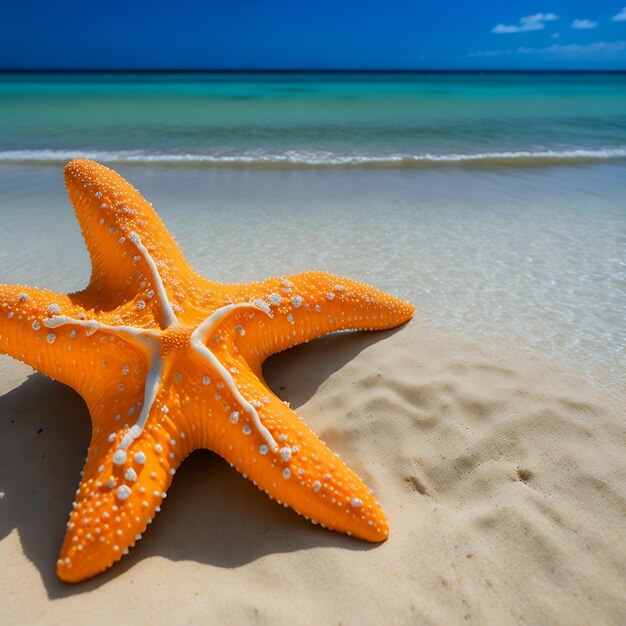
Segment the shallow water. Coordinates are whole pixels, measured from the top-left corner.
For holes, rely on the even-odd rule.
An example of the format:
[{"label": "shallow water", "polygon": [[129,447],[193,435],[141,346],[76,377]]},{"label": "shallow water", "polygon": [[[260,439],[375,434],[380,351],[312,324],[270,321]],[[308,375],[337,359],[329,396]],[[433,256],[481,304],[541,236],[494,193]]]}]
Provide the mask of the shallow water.
[{"label": "shallow water", "polygon": [[[194,266],[209,277],[225,281],[242,281],[316,268],[344,274],[373,284],[416,303],[419,317],[429,325],[458,328],[470,336],[497,337],[516,347],[527,346],[614,393],[623,393],[626,374],[624,312],[626,308],[626,165],[613,164],[504,170],[309,170],[267,171],[126,166],[118,169],[152,201]],[[21,282],[66,291],[82,289],[89,279],[88,258],[64,190],[59,167],[3,165],[0,170],[0,282]]]}]

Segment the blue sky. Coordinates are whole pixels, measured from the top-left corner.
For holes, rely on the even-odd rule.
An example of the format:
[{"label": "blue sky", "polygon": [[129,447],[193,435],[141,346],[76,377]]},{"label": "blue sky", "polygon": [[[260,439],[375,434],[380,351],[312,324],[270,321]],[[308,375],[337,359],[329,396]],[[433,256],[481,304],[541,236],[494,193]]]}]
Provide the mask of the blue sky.
[{"label": "blue sky", "polygon": [[124,69],[292,69],[296,68],[411,69],[626,69],[626,0],[579,0],[493,1],[442,0],[436,3],[404,0],[204,0],[108,2],[59,0],[45,3],[5,2],[0,14],[0,69],[90,69],[101,68]]}]

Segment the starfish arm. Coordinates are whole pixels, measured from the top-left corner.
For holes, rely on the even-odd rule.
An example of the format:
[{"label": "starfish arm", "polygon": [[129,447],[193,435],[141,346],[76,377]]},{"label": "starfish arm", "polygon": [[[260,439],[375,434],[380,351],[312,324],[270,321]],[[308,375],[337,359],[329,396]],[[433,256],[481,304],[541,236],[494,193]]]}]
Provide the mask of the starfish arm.
[{"label": "starfish arm", "polygon": [[83,470],[83,475],[69,518],[66,534],[57,563],[57,572],[60,578],[68,582],[78,582],[102,572],[122,557],[139,539],[160,508],[176,469],[189,451],[182,440],[176,445],[181,433],[162,410],[168,391],[158,397],[147,385],[143,393],[137,388],[122,401],[117,395],[108,392],[99,402],[92,402],[90,408],[93,423],[92,438]]},{"label": "starfish arm", "polygon": [[268,356],[334,331],[351,329],[356,330],[375,330],[392,328],[406,322],[413,316],[414,306],[400,299],[367,285],[348,278],[318,271],[310,271],[301,274],[238,286],[230,296],[237,301],[248,300],[263,308],[268,315],[250,315],[235,325],[236,311],[231,320],[224,320],[225,325],[230,321],[229,335],[236,338],[237,343],[257,372],[263,362]]},{"label": "starfish arm", "polygon": [[173,312],[170,303],[185,302],[185,291],[198,282],[197,277],[184,258],[178,246],[152,207],[136,189],[115,172],[93,161],[75,160],[68,163],[65,169],[65,183],[92,260],[92,274],[89,287],[79,295],[85,308],[111,310],[135,298],[139,310],[135,315],[140,318],[150,313],[164,328],[171,324]]},{"label": "starfish arm", "polygon": [[219,444],[216,451],[272,498],[280,503],[287,505],[306,518],[327,528],[374,542],[384,541],[388,535],[388,524],[384,513],[379,504],[361,479],[306,426],[296,414],[272,394],[265,391],[264,405],[258,409],[263,421],[279,440],[281,446],[277,453],[263,454],[263,444],[256,433],[249,439],[243,433],[237,438],[239,443],[231,448]]},{"label": "starfish arm", "polygon": [[50,319],[61,314],[77,318],[85,316],[83,308],[75,304],[72,297],[51,291],[16,285],[0,285],[0,353],[5,353],[27,364],[48,376],[72,387],[80,392],[95,382],[99,372],[95,367],[82,367],[95,359],[106,350],[106,346],[101,346],[95,341],[85,336],[85,332],[80,333],[70,330],[59,331],[48,328],[46,324]]},{"label": "starfish arm", "polygon": [[[185,374],[181,396],[194,399],[182,411],[185,421],[205,425],[193,445],[213,449],[274,499],[289,506],[306,517],[326,527],[371,541],[382,541],[387,537],[388,527],[384,513],[361,479],[311,431],[289,407],[274,395],[250,369],[244,358],[221,339],[211,344],[211,351],[221,364],[217,370],[203,352],[195,352],[193,368]],[[238,392],[234,393],[221,372],[226,372]]]},{"label": "starfish arm", "polygon": [[299,417],[249,372],[238,377],[238,386],[247,400],[255,406],[260,419],[278,443],[279,449],[272,450],[245,410],[241,409],[235,400],[221,390],[222,404],[212,412],[212,428],[205,433],[204,446],[215,451],[258,487],[279,503],[289,506],[304,517],[327,528],[374,542],[384,541],[388,535],[388,526],[385,515],[375,498],[360,478],[335,454],[331,451]]}]

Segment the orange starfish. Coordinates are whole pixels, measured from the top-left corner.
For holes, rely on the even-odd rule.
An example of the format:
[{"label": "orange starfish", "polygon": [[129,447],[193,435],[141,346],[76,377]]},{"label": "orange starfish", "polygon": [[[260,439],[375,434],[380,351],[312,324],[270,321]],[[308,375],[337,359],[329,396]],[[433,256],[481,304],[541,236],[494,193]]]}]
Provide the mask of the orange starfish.
[{"label": "orange starfish", "polygon": [[265,384],[260,366],[268,356],[329,332],[345,329],[382,329],[396,326],[412,318],[413,306],[351,279],[315,271],[248,284],[217,284],[198,275],[191,268],[150,204],[128,183],[112,170],[91,161],[73,160],[65,168],[66,184],[92,260],[92,275],[88,287],[80,293],[65,295],[33,288],[0,285],[0,350],[77,390],[87,402],[92,422],[92,436],[57,567],[59,578],[75,583],[102,572],[129,551],[159,509],[177,467],[190,452],[200,447],[214,450],[274,499],[327,528],[375,542],[387,539],[388,527],[383,511],[362,481]]}]

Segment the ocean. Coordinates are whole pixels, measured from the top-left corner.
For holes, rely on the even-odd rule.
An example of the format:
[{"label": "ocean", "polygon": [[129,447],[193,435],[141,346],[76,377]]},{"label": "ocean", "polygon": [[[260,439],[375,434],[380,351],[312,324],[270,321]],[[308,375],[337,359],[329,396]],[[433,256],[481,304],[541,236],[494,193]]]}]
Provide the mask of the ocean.
[{"label": "ocean", "polygon": [[524,165],[626,159],[626,74],[129,74],[85,74],[3,75],[0,81],[0,162],[61,162],[80,152],[111,162],[176,163],[230,167],[320,167],[324,166],[427,167],[455,164],[490,167],[505,164]]},{"label": "ocean", "polygon": [[[196,267],[215,279],[236,281],[317,268],[354,276],[413,301],[424,324],[455,328],[473,337],[493,338],[536,351],[614,393],[624,392],[626,332],[626,73],[567,73],[265,74],[126,73],[120,74],[0,74],[0,282],[23,282],[68,291],[83,288],[89,277],[88,262],[62,186],[61,165],[78,156],[97,159],[120,171],[153,202]],[[37,253],[24,256],[24,232],[32,246],[43,246]]]}]

